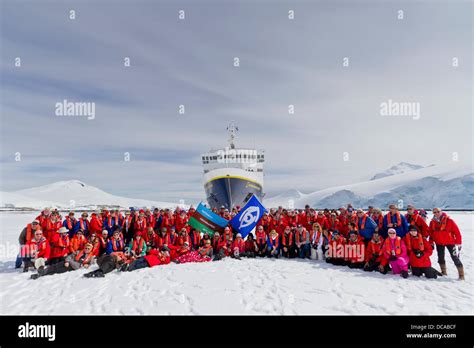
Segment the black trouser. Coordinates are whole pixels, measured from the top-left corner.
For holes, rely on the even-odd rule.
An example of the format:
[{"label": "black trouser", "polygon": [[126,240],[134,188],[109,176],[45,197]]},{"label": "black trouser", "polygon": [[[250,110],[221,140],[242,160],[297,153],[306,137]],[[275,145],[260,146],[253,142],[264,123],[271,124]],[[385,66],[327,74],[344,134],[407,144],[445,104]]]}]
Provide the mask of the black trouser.
[{"label": "black trouser", "polygon": [[255,252],[251,251],[246,251],[248,252],[240,253],[240,256],[252,258],[255,258],[256,256]]},{"label": "black trouser", "polygon": [[293,244],[293,246],[287,246],[287,251],[285,252],[283,248],[285,247],[285,246],[281,248],[282,256],[286,258],[294,258],[296,255],[296,248]]},{"label": "black trouser", "polygon": [[426,277],[427,278],[432,278],[436,279],[437,277],[438,271],[431,267],[413,267],[412,265],[412,274],[415,276],[419,277],[423,275],[423,273]]},{"label": "black trouser", "polygon": [[343,265],[345,264],[345,260],[342,258],[328,258],[327,257],[326,262],[330,263],[334,265]]},{"label": "black trouser", "polygon": [[97,265],[98,263],[99,267],[103,274],[109,273],[115,269],[116,268],[115,265],[114,259],[111,255],[103,254],[97,261]]},{"label": "black trouser", "polygon": [[447,245],[445,246],[436,244],[436,248],[438,256],[438,262],[441,266],[441,264],[445,264],[445,247],[447,248],[452,260],[456,266],[457,267],[461,267],[463,266],[459,258],[455,253],[455,245]]},{"label": "black trouser", "polygon": [[132,271],[143,268],[149,267],[149,265],[145,258],[143,257],[133,261],[129,266],[128,271]]},{"label": "black trouser", "polygon": [[364,264],[364,271],[371,272],[375,270],[379,267],[380,263],[381,262],[377,262],[374,260],[369,260],[365,266]]},{"label": "black trouser", "polygon": [[[369,260],[367,265],[364,265],[363,269],[368,272],[377,271],[379,271],[378,268],[380,266],[380,262],[378,262],[374,260]],[[390,270],[390,266],[388,265],[387,264],[384,268],[380,273],[385,274]]]},{"label": "black trouser", "polygon": [[61,262],[65,260],[65,257],[58,257],[56,258],[52,258],[47,260],[46,263],[48,265],[53,265]]},{"label": "black trouser", "polygon": [[364,267],[364,263],[362,262],[352,262],[348,264],[349,268],[359,269]]},{"label": "black trouser", "polygon": [[327,253],[327,251],[329,248],[327,244],[322,244],[321,248],[322,250],[323,256],[326,257]]},{"label": "black trouser", "polygon": [[258,249],[257,256],[265,257],[267,253],[266,246],[266,244],[257,244]]},{"label": "black trouser", "polygon": [[42,275],[40,276],[48,275],[64,273],[73,270],[70,266],[68,267],[65,266],[66,261],[60,261],[60,262],[53,264],[45,268],[42,273],[38,272]]}]

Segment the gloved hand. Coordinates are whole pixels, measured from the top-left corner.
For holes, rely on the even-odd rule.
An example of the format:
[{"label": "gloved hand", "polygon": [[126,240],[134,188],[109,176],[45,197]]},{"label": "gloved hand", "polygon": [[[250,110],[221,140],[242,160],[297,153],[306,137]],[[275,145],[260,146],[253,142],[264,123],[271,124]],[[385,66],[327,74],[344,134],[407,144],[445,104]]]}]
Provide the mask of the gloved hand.
[{"label": "gloved hand", "polygon": [[421,258],[424,254],[424,252],[417,250],[414,252],[416,257],[419,258]]}]

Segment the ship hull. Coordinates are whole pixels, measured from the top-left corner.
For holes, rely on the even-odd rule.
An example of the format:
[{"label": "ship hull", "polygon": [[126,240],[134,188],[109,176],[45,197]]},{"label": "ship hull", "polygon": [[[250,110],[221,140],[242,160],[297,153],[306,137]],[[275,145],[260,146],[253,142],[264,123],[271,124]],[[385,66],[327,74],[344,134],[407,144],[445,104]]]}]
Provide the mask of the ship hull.
[{"label": "ship hull", "polygon": [[243,206],[252,195],[254,195],[260,200],[262,200],[263,194],[263,188],[261,184],[255,181],[245,177],[237,176],[226,175],[214,178],[205,183],[204,187],[205,189],[207,200],[211,208],[216,208],[218,209],[223,206],[230,210],[237,206]]}]

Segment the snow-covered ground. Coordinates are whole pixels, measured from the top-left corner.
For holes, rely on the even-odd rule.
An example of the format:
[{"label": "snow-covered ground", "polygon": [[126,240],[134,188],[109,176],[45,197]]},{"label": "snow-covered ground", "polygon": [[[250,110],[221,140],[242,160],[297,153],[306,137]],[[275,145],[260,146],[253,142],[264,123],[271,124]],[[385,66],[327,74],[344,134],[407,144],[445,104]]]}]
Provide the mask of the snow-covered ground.
[{"label": "snow-covered ground", "polygon": [[[457,281],[457,271],[449,258],[447,262],[449,276],[433,280],[411,277],[405,280],[398,276],[364,272],[343,267],[330,266],[320,261],[253,259],[234,260],[229,259],[219,262],[160,266],[128,273],[113,272],[104,278],[87,279],[82,276],[83,270],[41,278],[35,281],[29,279],[31,272],[24,274],[14,269],[14,248],[21,228],[35,217],[37,213],[0,213],[1,244],[0,267],[0,314],[7,314],[333,314],[474,314],[473,224],[474,213],[450,213],[462,230],[464,242],[461,258],[465,266],[466,282]],[[432,256],[433,265],[437,267],[436,256]]]}]

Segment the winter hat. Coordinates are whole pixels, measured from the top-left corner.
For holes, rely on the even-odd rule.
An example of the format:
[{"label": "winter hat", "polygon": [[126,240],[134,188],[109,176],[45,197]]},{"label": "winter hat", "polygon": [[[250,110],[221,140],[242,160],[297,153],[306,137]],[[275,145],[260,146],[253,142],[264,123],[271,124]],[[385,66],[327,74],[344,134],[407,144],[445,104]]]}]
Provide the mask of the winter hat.
[{"label": "winter hat", "polygon": [[396,233],[396,230],[393,228],[389,228],[388,231],[389,234],[391,232]]},{"label": "winter hat", "polygon": [[[339,231],[337,230],[335,230],[331,233],[334,235],[339,235]],[[355,231],[350,231],[353,232]]]},{"label": "winter hat", "polygon": [[68,229],[64,227],[62,227],[57,231],[60,233],[67,233],[68,231]]},{"label": "winter hat", "polygon": [[409,227],[409,231],[417,231],[418,233],[418,228],[417,227],[412,225],[412,226]]},{"label": "winter hat", "polygon": [[215,232],[214,235],[215,236],[220,236],[219,232]]},{"label": "winter hat", "polygon": [[242,235],[239,233],[237,233],[236,238],[242,238]]},{"label": "winter hat", "polygon": [[31,223],[35,224],[39,224],[40,223],[39,220],[35,220]]},{"label": "winter hat", "polygon": [[142,232],[141,231],[137,231],[135,234],[135,238],[137,236],[142,236]]},{"label": "winter hat", "polygon": [[351,231],[350,230],[349,235],[357,235],[358,234],[357,231]]}]

